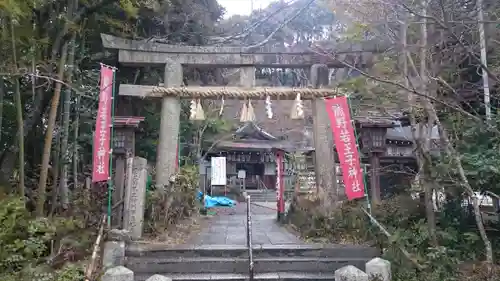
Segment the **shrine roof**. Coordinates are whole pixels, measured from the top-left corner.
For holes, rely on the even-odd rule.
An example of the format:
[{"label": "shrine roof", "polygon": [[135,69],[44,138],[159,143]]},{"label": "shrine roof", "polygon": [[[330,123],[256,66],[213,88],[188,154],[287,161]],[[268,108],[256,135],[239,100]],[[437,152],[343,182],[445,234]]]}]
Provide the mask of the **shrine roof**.
[{"label": "shrine roof", "polygon": [[221,150],[222,149],[233,149],[266,150],[271,150],[276,149],[288,151],[295,151],[295,146],[291,143],[287,141],[276,141],[254,140],[235,140],[233,141],[222,141],[217,144],[217,149]]},{"label": "shrine roof", "polygon": [[272,135],[268,133],[261,128],[254,122],[246,122],[245,124],[236,130],[235,135],[241,139],[249,139],[271,141],[277,141],[278,139]]}]

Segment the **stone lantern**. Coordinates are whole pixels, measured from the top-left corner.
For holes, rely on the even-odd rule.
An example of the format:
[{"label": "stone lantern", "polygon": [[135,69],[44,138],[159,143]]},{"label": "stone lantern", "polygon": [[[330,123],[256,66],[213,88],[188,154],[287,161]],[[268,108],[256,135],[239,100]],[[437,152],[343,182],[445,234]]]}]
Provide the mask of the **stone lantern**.
[{"label": "stone lantern", "polygon": [[[144,121],[144,117],[115,116],[114,121],[113,149],[114,175],[114,188],[112,196],[113,206],[119,205],[123,201],[125,189],[126,159],[135,155],[135,133],[141,121]],[[123,211],[123,207],[121,205],[117,210],[117,215],[113,217],[113,226],[121,227]]]},{"label": "stone lantern", "polygon": [[369,155],[371,170],[370,168],[371,179],[370,183],[371,199],[373,204],[377,204],[381,201],[380,178],[380,157],[386,152],[386,137],[387,129],[393,127],[392,122],[382,123],[373,123],[364,123],[360,124],[361,132],[362,152]]}]

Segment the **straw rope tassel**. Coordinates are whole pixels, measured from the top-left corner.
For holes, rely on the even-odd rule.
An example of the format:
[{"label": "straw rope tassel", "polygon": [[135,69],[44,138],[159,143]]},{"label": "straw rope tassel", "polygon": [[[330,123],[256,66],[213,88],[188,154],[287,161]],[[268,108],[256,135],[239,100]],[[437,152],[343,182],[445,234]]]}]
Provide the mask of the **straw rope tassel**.
[{"label": "straw rope tassel", "polygon": [[255,115],[253,106],[251,102],[251,100],[249,100],[248,103],[248,112],[247,110],[248,116],[248,120],[249,122],[254,121],[255,121]]},{"label": "straw rope tassel", "polygon": [[265,101],[266,107],[266,112],[268,119],[272,119],[273,117],[273,113],[271,104],[271,100],[270,96],[267,96]]},{"label": "straw rope tassel", "polygon": [[204,111],[201,104],[201,100],[198,99],[197,101],[196,112],[196,120],[205,120],[205,116]]},{"label": "straw rope tassel", "polygon": [[300,97],[300,93],[297,94],[292,107],[291,115],[291,119],[302,119],[304,116],[303,106],[302,101]]},{"label": "straw rope tassel", "polygon": [[224,99],[222,96],[221,103],[221,104],[219,112],[219,116],[222,116],[223,114],[224,107],[225,103]]},{"label": "straw rope tassel", "polygon": [[297,112],[298,118],[303,119],[304,117],[303,103],[300,97],[300,93],[298,94],[297,95]]},{"label": "straw rope tassel", "polygon": [[240,122],[247,122],[248,120],[248,113],[247,102],[245,99],[245,103],[244,101],[240,116]]},{"label": "straw rope tassel", "polygon": [[197,105],[196,101],[193,99],[192,101],[191,99],[190,106],[190,120],[196,120],[196,117]]}]

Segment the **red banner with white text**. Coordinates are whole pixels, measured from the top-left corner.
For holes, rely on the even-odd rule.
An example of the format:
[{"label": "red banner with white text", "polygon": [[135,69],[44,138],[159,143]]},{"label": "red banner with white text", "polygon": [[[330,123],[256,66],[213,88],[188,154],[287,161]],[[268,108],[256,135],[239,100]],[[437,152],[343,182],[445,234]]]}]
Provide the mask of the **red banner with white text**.
[{"label": "red banner with white text", "polygon": [[99,182],[108,180],[110,173],[110,148],[112,108],[112,101],[114,73],[114,69],[101,65],[100,84],[100,91],[98,108],[93,143],[93,161],[92,182]]},{"label": "red banner with white text", "polygon": [[343,96],[325,100],[326,108],[330,121],[337,152],[339,157],[347,199],[350,200],[365,197],[364,189],[363,172],[361,168],[359,154],[353,126],[351,120],[350,112],[347,97]]}]

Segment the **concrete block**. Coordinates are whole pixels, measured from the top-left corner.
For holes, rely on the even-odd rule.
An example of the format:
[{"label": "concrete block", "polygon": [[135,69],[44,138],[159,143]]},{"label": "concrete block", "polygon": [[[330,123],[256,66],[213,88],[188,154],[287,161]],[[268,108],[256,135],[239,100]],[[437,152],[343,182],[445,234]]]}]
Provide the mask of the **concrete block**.
[{"label": "concrete block", "polygon": [[391,273],[391,264],[389,261],[379,258],[375,258],[366,263],[366,272],[369,276],[370,280],[385,281],[391,281],[392,276]]},{"label": "concrete block", "polygon": [[124,265],[125,253],[125,242],[123,241],[108,241],[104,243],[103,252],[102,262],[103,264],[103,268],[106,269],[118,266],[120,266]]},{"label": "concrete block", "polygon": [[130,270],[127,268],[123,266],[119,266],[108,269],[105,272],[101,279],[103,281],[134,281],[134,273]]},{"label": "concrete block", "polygon": [[172,281],[172,278],[167,277],[162,275],[156,274],[152,276],[145,280],[148,281]]},{"label": "concrete block", "polygon": [[335,279],[335,281],[368,281],[368,274],[367,274],[361,270],[354,266],[350,265],[341,268],[335,271],[334,275]]}]

